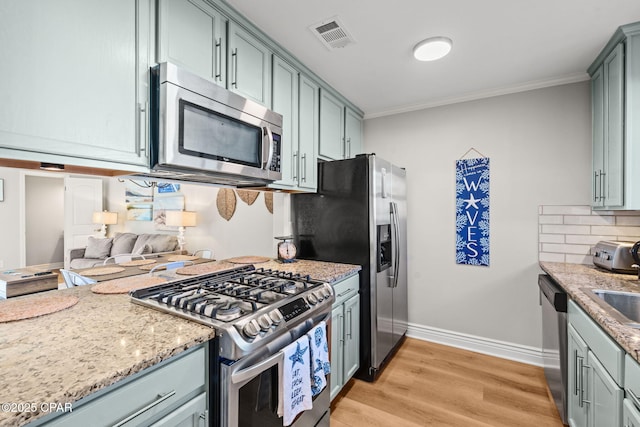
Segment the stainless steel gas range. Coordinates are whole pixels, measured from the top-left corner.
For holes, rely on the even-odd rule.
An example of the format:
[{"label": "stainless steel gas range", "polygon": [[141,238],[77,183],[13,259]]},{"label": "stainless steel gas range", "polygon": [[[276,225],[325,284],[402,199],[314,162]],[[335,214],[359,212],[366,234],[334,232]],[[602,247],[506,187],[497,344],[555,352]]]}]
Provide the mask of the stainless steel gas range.
[{"label": "stainless steel gas range", "polygon": [[[278,384],[283,364],[282,350],[308,332],[320,322],[325,321],[330,329],[331,307],[334,300],[333,288],[329,284],[311,279],[307,276],[274,270],[256,269],[252,264],[233,269],[175,280],[155,286],[130,292],[133,302],[213,327],[216,331],[216,356],[210,355],[211,362],[210,371],[214,373],[212,382],[218,383],[210,391],[214,397],[212,403],[220,414],[210,418],[213,426],[282,426],[282,418],[277,416]],[[303,412],[293,425],[297,427],[329,425],[329,392],[327,388],[313,399],[313,409]]]}]

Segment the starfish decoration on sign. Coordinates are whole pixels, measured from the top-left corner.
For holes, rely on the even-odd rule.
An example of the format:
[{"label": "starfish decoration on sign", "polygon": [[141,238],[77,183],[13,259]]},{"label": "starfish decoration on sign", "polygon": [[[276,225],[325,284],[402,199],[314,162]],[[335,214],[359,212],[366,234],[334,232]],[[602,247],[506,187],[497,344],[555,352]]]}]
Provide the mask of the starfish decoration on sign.
[{"label": "starfish decoration on sign", "polygon": [[300,343],[297,343],[297,345],[296,352],[290,356],[289,357],[289,358],[292,362],[292,368],[294,367],[296,362],[300,362],[303,366],[304,365],[303,354],[308,350],[308,346],[303,349],[301,349]]},{"label": "starfish decoration on sign", "polygon": [[472,194],[471,193],[469,199],[463,199],[463,201],[467,203],[466,209],[468,209],[472,206],[477,209],[478,209],[478,205],[476,204],[481,200],[479,199],[475,199],[474,195]]}]

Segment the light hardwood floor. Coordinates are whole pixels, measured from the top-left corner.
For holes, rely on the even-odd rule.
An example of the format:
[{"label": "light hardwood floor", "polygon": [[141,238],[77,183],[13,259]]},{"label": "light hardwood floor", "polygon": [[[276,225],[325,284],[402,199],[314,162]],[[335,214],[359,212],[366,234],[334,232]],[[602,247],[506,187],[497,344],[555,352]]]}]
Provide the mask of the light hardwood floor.
[{"label": "light hardwood floor", "polygon": [[359,380],[351,380],[333,402],[331,408],[331,427],[344,427],[377,426],[384,427],[411,426],[448,426],[563,427],[554,404],[549,397],[542,368],[414,339],[408,338],[374,384]]}]

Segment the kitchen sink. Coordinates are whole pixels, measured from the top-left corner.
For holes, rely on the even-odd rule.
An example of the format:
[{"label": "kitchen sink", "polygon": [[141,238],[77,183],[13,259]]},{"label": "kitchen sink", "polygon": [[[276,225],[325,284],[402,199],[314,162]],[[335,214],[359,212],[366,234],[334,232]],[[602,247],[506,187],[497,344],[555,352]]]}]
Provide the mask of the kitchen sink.
[{"label": "kitchen sink", "polygon": [[636,328],[640,328],[640,293],[608,290],[596,289],[584,289],[586,294],[610,315],[621,323]]}]

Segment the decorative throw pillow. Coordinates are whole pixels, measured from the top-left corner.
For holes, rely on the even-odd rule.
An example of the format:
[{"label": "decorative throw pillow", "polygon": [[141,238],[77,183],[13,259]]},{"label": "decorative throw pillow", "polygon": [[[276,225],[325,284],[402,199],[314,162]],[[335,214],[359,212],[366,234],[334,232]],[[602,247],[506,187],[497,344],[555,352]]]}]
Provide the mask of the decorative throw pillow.
[{"label": "decorative throw pillow", "polygon": [[138,235],[134,233],[115,233],[113,240],[113,245],[112,245],[110,254],[113,256],[121,254],[128,254],[133,253],[133,249]]},{"label": "decorative throw pillow", "polygon": [[[137,254],[151,253],[168,252],[175,250],[177,246],[177,237],[173,235],[155,234],[140,234],[137,239],[133,249],[132,253]],[[151,249],[144,249],[146,245]]]},{"label": "decorative throw pillow", "polygon": [[91,235],[88,239],[88,243],[85,251],[84,258],[101,259],[106,259],[109,255],[111,250],[113,239],[111,238],[96,238]]}]

